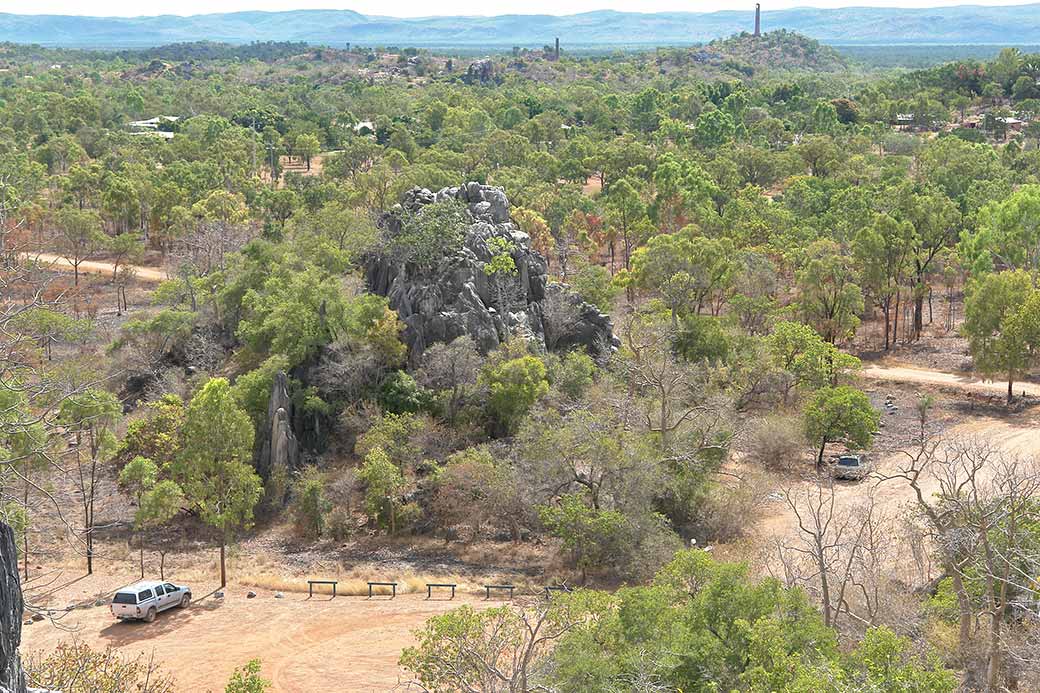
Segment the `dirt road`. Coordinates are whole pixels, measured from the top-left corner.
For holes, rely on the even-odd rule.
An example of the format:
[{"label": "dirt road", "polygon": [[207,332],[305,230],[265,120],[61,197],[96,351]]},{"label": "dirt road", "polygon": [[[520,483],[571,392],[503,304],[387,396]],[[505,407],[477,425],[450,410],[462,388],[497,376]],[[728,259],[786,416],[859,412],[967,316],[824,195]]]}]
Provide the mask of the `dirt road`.
[{"label": "dirt road", "polygon": [[[944,435],[950,439],[964,439],[977,436],[993,444],[1006,453],[1025,457],[1040,456],[1040,421],[1031,417],[1020,421],[1011,422],[994,419],[970,421],[952,428]],[[900,508],[913,499],[913,492],[903,480],[878,481],[875,477],[857,482],[838,481],[834,484],[836,506],[848,506],[860,501],[869,493],[873,493],[876,501],[888,510]],[[795,518],[783,504],[776,503],[774,512],[768,514],[766,524],[770,532],[793,532],[796,526]],[[898,452],[878,459],[876,469],[879,475],[895,473],[908,459],[904,453]],[[799,479],[788,484],[794,493],[813,484],[809,479]],[[938,487],[931,479],[922,476],[922,486],[927,494]]]},{"label": "dirt road", "polygon": [[[45,253],[22,253],[21,257],[28,260],[34,260],[55,271],[70,272],[74,270],[72,263],[61,256]],[[102,261],[83,261],[79,266],[79,273],[84,274],[107,274],[111,276],[114,270],[113,263]],[[135,266],[137,280],[150,283],[158,283],[167,279],[167,275],[162,269],[142,266]]]},{"label": "dirt road", "polygon": [[[875,380],[884,380],[933,385],[994,394],[1007,394],[1007,383],[999,381],[987,381],[968,375],[904,366],[871,365],[862,369],[860,375],[865,378]],[[1024,392],[1029,395],[1040,396],[1040,385],[1032,383],[1015,383],[1014,390],[1016,396]]]},{"label": "dirt road", "polygon": [[402,649],[413,643],[412,632],[428,618],[464,604],[487,604],[478,595],[458,595],[455,600],[425,600],[425,593],[400,595],[393,599],[317,595],[309,600],[306,594],[286,593],[284,599],[275,599],[272,592],[259,590],[256,599],[246,599],[246,588],[232,588],[222,602],[209,598],[193,604],[189,609],[164,612],[153,624],[114,621],[106,606],[72,611],[60,624],[77,629],[72,634],[43,621],[24,628],[22,651],[50,650],[61,642],[76,639],[101,650],[111,646],[124,654],[141,654],[146,658],[152,656],[176,677],[178,693],[222,692],[231,672],[251,659],[261,658],[264,677],[272,681],[272,693],[311,693],[334,690],[349,693],[384,693],[407,678],[396,664]]},{"label": "dirt road", "polygon": [[[959,418],[942,434],[949,439],[981,438],[1009,454],[1025,457],[1040,457],[1040,413],[1033,408],[1006,417],[986,415]],[[859,482],[835,481],[834,486],[834,506],[837,511],[842,512],[864,503],[869,495],[873,496],[876,506],[891,517],[903,517],[913,512],[914,493],[903,479],[882,480],[878,477],[895,473],[908,459],[902,451],[875,455],[877,475]],[[869,380],[911,385],[904,389],[901,404],[905,408],[917,385],[931,385],[943,390],[954,391],[949,397],[957,400],[957,391],[1004,395],[1007,383],[988,382],[965,375],[898,365],[874,365],[863,369],[862,376]],[[756,543],[769,546],[775,538],[792,543],[799,535],[797,518],[783,500],[785,492],[802,501],[817,487],[811,473],[776,481],[761,516],[761,521],[756,531]],[[1016,396],[1024,391],[1029,395],[1040,396],[1040,385],[1025,383],[1015,385]],[[938,483],[927,475],[920,480],[926,495],[938,489]],[[895,572],[913,569],[910,565],[891,566]]]}]

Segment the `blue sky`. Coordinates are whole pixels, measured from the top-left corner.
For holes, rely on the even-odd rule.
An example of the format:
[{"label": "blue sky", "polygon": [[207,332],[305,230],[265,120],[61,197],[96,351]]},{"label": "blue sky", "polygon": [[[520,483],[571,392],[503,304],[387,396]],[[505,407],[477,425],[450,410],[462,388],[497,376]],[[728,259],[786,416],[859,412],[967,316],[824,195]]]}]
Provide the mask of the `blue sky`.
[{"label": "blue sky", "polygon": [[[56,14],[110,16],[130,16],[168,14],[186,15],[247,10],[328,9],[351,9],[362,13],[405,17],[428,16],[435,5],[427,0],[397,0],[392,3],[380,0],[183,0],[143,2],[137,0],[31,0],[0,0],[0,12],[27,14]],[[754,2],[739,2],[716,0],[485,0],[478,5],[438,5],[445,10],[437,14],[460,14],[477,10],[484,15],[513,14],[549,14],[564,15],[600,9],[647,12],[668,11],[709,11],[753,8]],[[969,4],[980,5],[1011,5],[1028,3],[1003,0],[793,0],[775,0],[762,3],[765,10],[807,6],[820,7],[864,6],[909,7],[934,7]]]}]

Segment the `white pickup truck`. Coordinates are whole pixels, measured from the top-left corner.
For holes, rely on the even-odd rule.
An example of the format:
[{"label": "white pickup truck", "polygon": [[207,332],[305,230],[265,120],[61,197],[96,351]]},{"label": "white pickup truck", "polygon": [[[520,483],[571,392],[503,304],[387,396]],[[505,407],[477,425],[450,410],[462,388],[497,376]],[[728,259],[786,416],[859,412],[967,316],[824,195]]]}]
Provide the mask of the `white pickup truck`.
[{"label": "white pickup truck", "polygon": [[153,581],[141,581],[116,591],[111,604],[111,611],[118,619],[154,621],[159,612],[176,607],[186,608],[191,602],[191,589],[185,586],[177,586],[169,582]]}]

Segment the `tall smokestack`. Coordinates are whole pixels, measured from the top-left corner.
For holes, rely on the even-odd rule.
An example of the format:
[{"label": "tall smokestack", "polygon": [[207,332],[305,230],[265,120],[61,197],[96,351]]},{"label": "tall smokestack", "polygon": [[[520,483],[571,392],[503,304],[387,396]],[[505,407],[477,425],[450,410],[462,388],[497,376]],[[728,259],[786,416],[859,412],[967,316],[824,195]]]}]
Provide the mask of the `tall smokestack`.
[{"label": "tall smokestack", "polygon": [[755,23],[754,36],[758,38],[761,34],[761,17],[760,19],[761,12],[760,7],[760,3],[756,3],[755,18]]},{"label": "tall smokestack", "polygon": [[556,61],[559,61],[560,57],[560,41],[559,37],[555,37],[555,47],[554,56]]}]

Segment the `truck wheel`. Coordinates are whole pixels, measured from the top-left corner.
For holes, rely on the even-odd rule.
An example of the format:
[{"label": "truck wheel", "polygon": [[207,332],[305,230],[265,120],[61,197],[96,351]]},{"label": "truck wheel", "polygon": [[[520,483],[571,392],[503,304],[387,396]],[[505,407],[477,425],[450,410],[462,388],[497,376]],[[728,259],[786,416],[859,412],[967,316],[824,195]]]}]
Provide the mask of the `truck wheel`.
[{"label": "truck wheel", "polygon": [[185,594],[182,599],[180,603],[180,608],[188,608],[190,604],[191,600],[191,594]]},{"label": "truck wheel", "polygon": [[146,623],[151,623],[155,621],[157,613],[156,609],[154,607],[150,607],[146,614],[145,619]]}]

